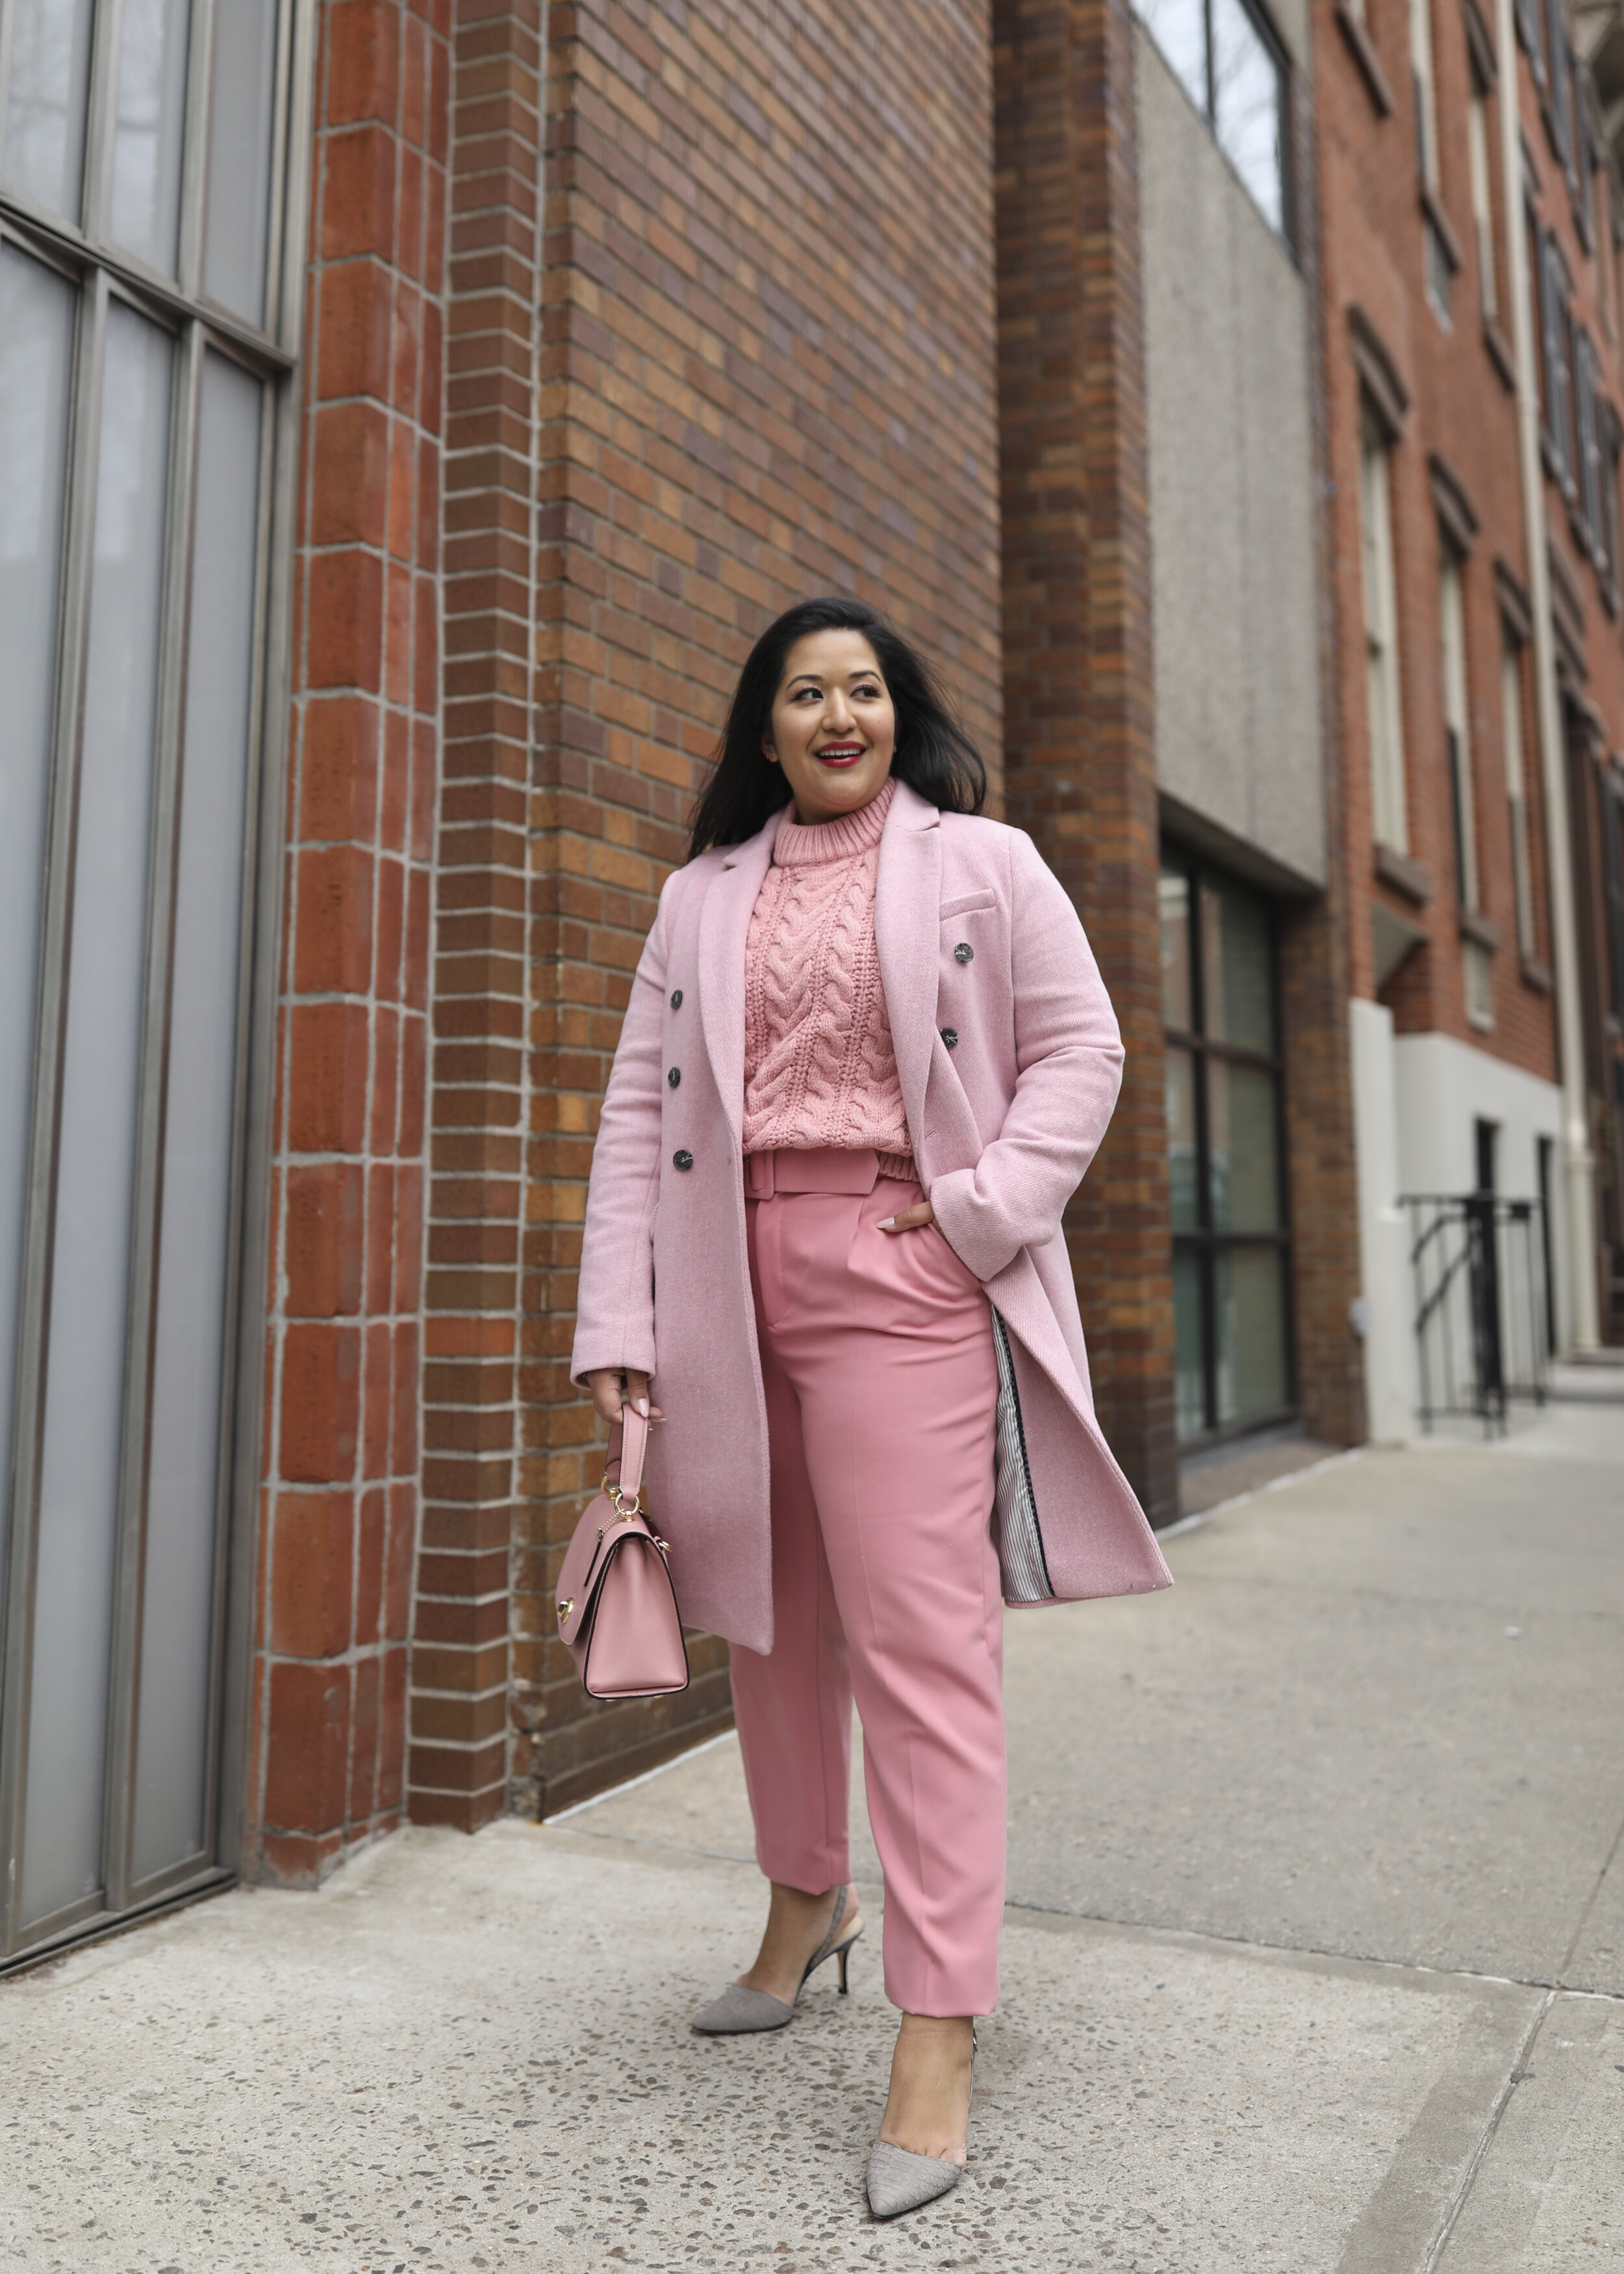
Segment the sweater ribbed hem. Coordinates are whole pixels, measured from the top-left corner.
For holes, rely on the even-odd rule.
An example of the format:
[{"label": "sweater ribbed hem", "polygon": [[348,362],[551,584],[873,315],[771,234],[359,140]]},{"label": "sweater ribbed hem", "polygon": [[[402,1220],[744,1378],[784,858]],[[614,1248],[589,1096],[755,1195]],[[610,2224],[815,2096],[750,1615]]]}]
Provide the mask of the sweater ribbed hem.
[{"label": "sweater ribbed hem", "polygon": [[771,855],[775,867],[807,866],[854,858],[879,841],[896,784],[890,777],[870,802],[851,813],[822,824],[802,825],[786,814],[777,834]]}]

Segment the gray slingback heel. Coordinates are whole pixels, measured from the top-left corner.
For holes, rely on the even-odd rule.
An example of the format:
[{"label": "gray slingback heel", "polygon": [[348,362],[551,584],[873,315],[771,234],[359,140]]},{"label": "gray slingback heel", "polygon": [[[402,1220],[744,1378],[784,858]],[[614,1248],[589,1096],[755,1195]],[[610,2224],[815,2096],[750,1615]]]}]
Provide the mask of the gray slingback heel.
[{"label": "gray slingback heel", "polygon": [[[716,1999],[694,2015],[689,2027],[697,2033],[713,2035],[760,2032],[783,2028],[790,2022],[795,2009],[794,2001],[786,2002],[771,1994],[733,1983]],[[848,1888],[843,1887],[838,1892],[830,1930],[804,1968],[801,1987],[820,1964],[831,1955],[838,1960],[839,1995],[848,1995],[847,1969],[850,1950],[863,1931],[861,1921],[841,1939],[841,1926],[847,1905]]]},{"label": "gray slingback heel", "polygon": [[[966,2167],[950,2159],[924,2156],[877,2139],[871,2147],[867,2171],[867,2191],[871,2212],[877,2220],[891,2219],[920,2207],[950,2192],[959,2182]],[[973,2029],[971,2089],[973,2099],[976,2039]]]}]

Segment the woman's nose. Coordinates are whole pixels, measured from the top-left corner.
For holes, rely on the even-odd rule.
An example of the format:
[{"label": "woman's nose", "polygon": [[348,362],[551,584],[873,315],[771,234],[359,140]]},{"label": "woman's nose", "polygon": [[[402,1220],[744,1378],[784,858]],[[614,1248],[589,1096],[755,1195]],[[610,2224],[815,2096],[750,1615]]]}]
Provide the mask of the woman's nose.
[{"label": "woman's nose", "polygon": [[849,730],[854,721],[844,693],[838,689],[832,691],[826,704],[825,716],[831,730],[838,733]]}]

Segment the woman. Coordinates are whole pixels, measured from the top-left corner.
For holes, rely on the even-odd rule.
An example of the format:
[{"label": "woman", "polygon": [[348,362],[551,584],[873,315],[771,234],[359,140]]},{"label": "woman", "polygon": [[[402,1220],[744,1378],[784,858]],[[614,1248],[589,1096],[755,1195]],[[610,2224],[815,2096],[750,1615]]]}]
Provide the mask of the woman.
[{"label": "woman", "polygon": [[686,865],[669,878],[635,979],[593,1154],[572,1371],[612,1421],[627,1398],[661,1421],[648,1458],[650,1493],[686,1618],[728,1638],[734,1707],[770,1911],[756,1963],[693,2022],[710,2033],[782,2027],[811,1968],[849,1951],[861,1927],[849,1869],[846,1811],[851,1702],[862,1716],[868,1809],[885,1879],[884,1984],[902,2017],[868,2192],[878,2217],[915,2207],[955,2184],[966,2154],[974,2019],[996,2003],[1006,1825],[1001,1603],[1144,1591],[1169,1583],[1152,1532],[1096,1427],[1061,1215],[1106,1130],[1124,1055],[1109,1000],[1071,904],[1026,835],[980,817],[985,772],[918,657],[875,611],[832,599],[793,607],[760,638],[744,667]]}]

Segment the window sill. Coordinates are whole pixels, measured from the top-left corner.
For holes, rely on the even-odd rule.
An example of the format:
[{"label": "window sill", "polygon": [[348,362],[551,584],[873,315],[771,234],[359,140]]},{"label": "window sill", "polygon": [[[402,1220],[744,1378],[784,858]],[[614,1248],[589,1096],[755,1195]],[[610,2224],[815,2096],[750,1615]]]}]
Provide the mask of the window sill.
[{"label": "window sill", "polygon": [[1337,25],[1362,74],[1370,99],[1380,118],[1392,115],[1395,106],[1392,91],[1366,27],[1346,4],[1339,4],[1335,11]]},{"label": "window sill", "polygon": [[1425,906],[1432,898],[1432,885],[1427,871],[1418,861],[1390,846],[1379,842],[1374,847],[1374,872],[1378,879],[1392,887],[1417,906]]},{"label": "window sill", "polygon": [[1470,940],[1492,954],[1498,953],[1501,944],[1501,936],[1499,926],[1479,910],[1464,909],[1460,912],[1458,922],[1459,935],[1463,939]]},{"label": "window sill", "polygon": [[1490,316],[1484,320],[1483,332],[1485,345],[1499,376],[1507,391],[1515,393],[1516,376],[1513,352],[1496,320]]},{"label": "window sill", "polygon": [[1537,993],[1548,996],[1553,992],[1553,982],[1552,971],[1546,963],[1535,957],[1525,955],[1521,959],[1520,975],[1523,984]]},{"label": "window sill", "polygon": [[1459,239],[1438,197],[1426,184],[1423,184],[1420,192],[1420,202],[1424,215],[1436,233],[1453,274],[1459,275],[1463,266],[1463,255]]}]

